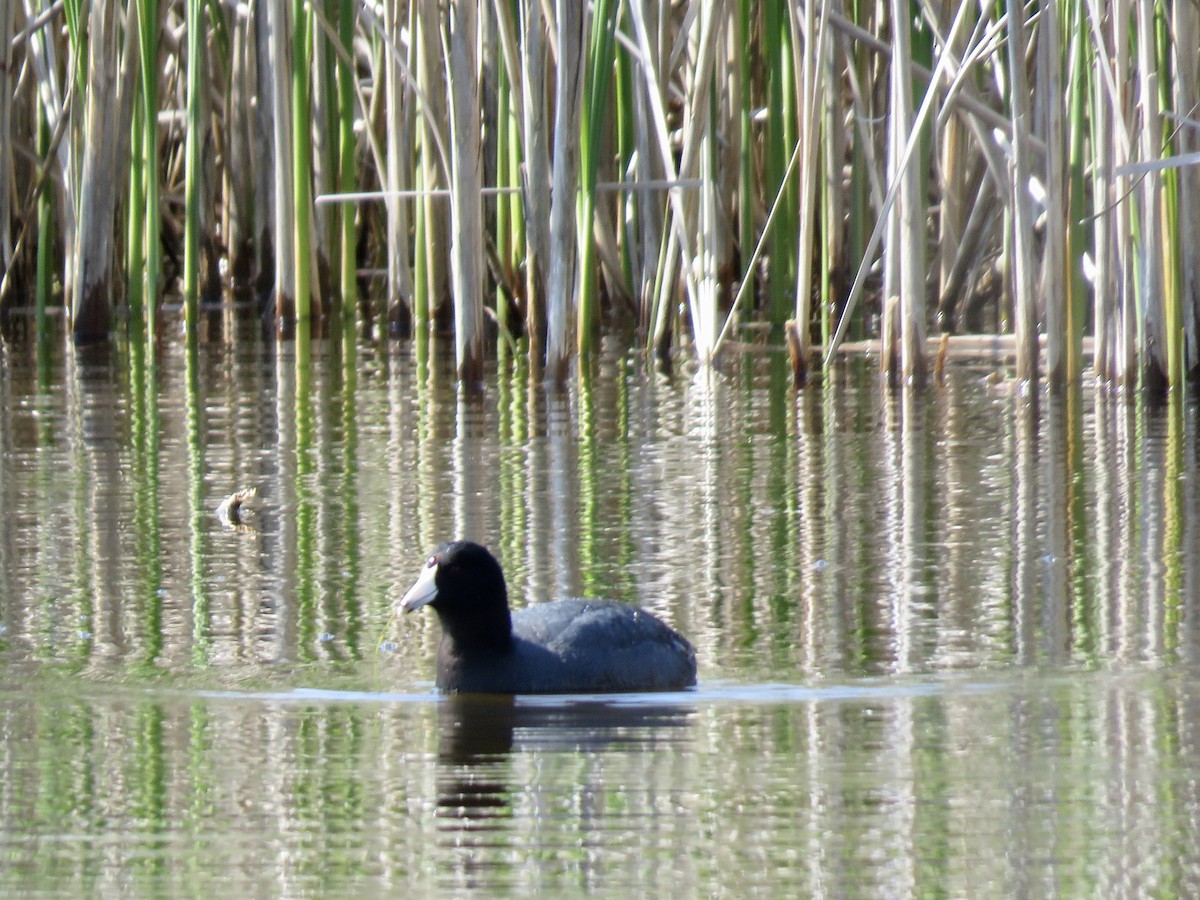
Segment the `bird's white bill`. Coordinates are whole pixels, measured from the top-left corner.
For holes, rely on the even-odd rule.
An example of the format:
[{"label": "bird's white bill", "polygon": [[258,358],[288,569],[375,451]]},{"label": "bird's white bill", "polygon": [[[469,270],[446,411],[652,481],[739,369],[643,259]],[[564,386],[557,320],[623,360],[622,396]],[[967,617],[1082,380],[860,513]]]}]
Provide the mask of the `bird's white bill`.
[{"label": "bird's white bill", "polygon": [[438,591],[435,581],[438,570],[438,562],[430,560],[423,568],[417,580],[409,589],[400,601],[399,608],[405,612],[410,612],[426,605],[436,599]]}]

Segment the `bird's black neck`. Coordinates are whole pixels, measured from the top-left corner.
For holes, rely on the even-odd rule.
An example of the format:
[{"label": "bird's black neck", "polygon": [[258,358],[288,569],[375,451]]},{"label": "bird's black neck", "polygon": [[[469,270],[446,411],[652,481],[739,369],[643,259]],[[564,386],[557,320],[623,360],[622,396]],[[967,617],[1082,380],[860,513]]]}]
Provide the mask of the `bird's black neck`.
[{"label": "bird's black neck", "polygon": [[500,655],[512,649],[513,639],[510,614],[506,603],[497,609],[484,612],[473,611],[471,615],[464,617],[440,614],[444,635],[444,644],[451,654],[458,656],[465,654],[480,655]]}]

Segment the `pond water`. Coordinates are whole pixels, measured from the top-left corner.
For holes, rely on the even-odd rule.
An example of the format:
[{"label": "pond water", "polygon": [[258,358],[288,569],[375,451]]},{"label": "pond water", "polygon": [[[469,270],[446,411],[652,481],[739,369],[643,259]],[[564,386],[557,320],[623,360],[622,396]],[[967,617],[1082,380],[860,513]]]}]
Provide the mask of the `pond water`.
[{"label": "pond water", "polygon": [[[429,364],[407,343],[280,345],[240,329],[193,352],[167,342],[156,365],[130,346],[58,354],[39,367],[29,346],[9,346],[0,380],[0,894],[305,896],[386,892],[822,896],[1123,896],[1200,894],[1200,456],[1196,408],[1178,400],[1159,407],[1084,391],[1063,397],[1025,396],[982,366],[954,365],[943,386],[912,396],[883,392],[870,362],[840,363],[819,387],[794,394],[780,354],[747,352],[707,376],[684,363],[664,373],[609,339],[593,376],[560,392],[541,388],[520,365],[497,364],[482,391],[458,391],[441,347]],[[655,695],[443,699],[431,688],[438,627],[429,611],[394,620],[391,610],[435,542],[467,535],[490,545],[504,563],[514,605],[558,595],[605,595],[653,609],[697,644],[700,684],[694,691]],[[237,528],[214,512],[231,491],[257,488]]]}]

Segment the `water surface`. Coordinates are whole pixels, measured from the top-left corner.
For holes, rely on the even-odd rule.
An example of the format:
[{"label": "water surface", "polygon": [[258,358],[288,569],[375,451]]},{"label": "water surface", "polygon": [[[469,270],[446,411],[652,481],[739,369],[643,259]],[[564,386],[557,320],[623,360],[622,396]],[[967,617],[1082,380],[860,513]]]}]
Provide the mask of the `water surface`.
[{"label": "water surface", "polygon": [[[0,379],[0,666],[0,892],[152,894],[504,893],[1121,896],[1200,893],[1200,753],[1196,409],[1180,403],[1155,408],[1086,391],[1064,398],[1026,396],[968,364],[952,369],[946,385],[912,399],[882,392],[870,363],[843,364],[818,389],[792,393],[782,356],[750,353],[708,377],[686,367],[667,374],[609,346],[591,378],[553,392],[502,362],[480,392],[458,391],[443,356],[419,365],[407,343],[314,344],[310,356],[237,330],[193,354],[166,344],[156,365],[128,346],[58,358],[39,370],[28,347],[12,346]],[[455,534],[485,541],[502,557],[517,605],[561,594],[606,595],[652,608],[697,643],[701,684],[696,691],[652,696],[446,699],[433,694],[434,616],[391,617],[391,609],[433,544]],[[238,529],[214,515],[223,496],[250,485],[259,491]]]}]

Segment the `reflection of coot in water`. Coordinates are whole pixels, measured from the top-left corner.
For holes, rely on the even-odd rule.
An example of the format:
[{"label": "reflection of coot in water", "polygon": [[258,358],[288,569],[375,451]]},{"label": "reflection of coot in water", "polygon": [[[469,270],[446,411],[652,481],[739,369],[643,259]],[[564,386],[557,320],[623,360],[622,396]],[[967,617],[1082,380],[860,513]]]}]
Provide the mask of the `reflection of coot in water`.
[{"label": "reflection of coot in water", "polygon": [[438,614],[444,632],[438,655],[436,684],[447,692],[518,693],[582,693],[675,690],[695,685],[696,665],[694,649],[686,639],[647,611],[619,602],[595,600],[559,600],[509,612],[506,584],[499,564],[485,547],[464,541],[439,545],[425,563],[419,578],[400,601],[400,608],[408,612],[429,604]]},{"label": "reflection of coot in water", "polygon": [[673,743],[684,738],[686,731],[674,731],[690,724],[695,707],[652,702],[614,703],[599,699],[530,702],[508,695],[461,694],[446,698],[439,707],[441,737],[439,763],[467,765],[497,761],[515,751],[536,752],[605,750],[618,745],[640,746],[649,744]]},{"label": "reflection of coot in water", "polygon": [[446,699],[439,706],[440,739],[439,762],[466,765],[498,760],[508,755],[512,749],[516,716],[514,695],[458,695]]},{"label": "reflection of coot in water", "polygon": [[439,754],[438,795],[437,801],[439,830],[454,831],[483,827],[489,819],[507,818],[510,814],[510,789],[505,776],[507,769],[503,761],[512,749],[513,737],[514,697],[510,695],[476,695],[450,699],[439,707],[441,743]]},{"label": "reflection of coot in water", "polygon": [[[658,698],[584,699],[549,697],[523,698],[500,694],[458,694],[443,699],[439,706],[440,747],[438,755],[436,825],[441,845],[452,849],[439,866],[442,878],[450,892],[495,884],[497,866],[510,867],[508,858],[496,859],[496,848],[506,846],[514,829],[511,819],[521,817],[522,805],[547,803],[542,791],[554,792],[553,779],[546,788],[515,781],[513,760],[524,755],[639,752],[655,753],[663,745],[678,745],[690,739],[694,706],[663,703]],[[599,785],[578,784],[582,792]]]}]

